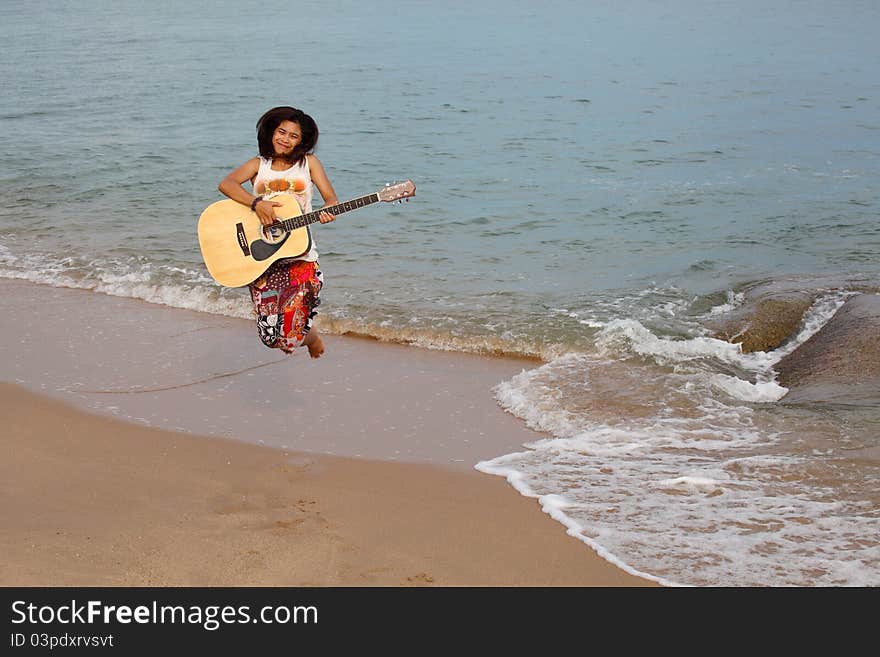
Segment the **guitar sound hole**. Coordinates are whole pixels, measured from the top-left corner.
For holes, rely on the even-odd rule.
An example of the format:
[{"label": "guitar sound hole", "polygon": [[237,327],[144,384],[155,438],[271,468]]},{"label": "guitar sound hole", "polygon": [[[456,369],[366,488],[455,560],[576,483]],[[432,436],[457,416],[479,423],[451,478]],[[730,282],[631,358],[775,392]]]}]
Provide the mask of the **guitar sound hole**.
[{"label": "guitar sound hole", "polygon": [[263,226],[262,230],[263,240],[271,244],[277,243],[279,241],[284,238],[285,232],[280,227],[270,226]]}]

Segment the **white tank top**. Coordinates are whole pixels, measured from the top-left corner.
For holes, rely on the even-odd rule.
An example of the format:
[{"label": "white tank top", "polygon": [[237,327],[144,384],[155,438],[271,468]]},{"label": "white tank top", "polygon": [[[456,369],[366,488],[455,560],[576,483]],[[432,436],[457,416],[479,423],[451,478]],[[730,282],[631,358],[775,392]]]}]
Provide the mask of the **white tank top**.
[{"label": "white tank top", "polygon": [[[253,181],[254,194],[269,199],[279,194],[285,193],[293,195],[298,202],[303,213],[312,212],[313,185],[310,175],[307,156],[301,162],[286,170],[272,170],[272,159],[260,157],[259,169]],[[318,254],[314,237],[314,233],[310,231],[312,237],[310,250],[306,254],[294,259],[314,262],[318,260]]]}]

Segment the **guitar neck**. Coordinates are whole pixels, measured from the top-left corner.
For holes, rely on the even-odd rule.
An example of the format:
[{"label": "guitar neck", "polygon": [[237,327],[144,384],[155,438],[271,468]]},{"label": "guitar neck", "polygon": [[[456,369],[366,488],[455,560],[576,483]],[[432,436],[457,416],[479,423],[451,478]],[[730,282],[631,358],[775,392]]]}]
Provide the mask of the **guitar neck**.
[{"label": "guitar neck", "polygon": [[316,222],[320,220],[320,214],[326,211],[333,215],[337,215],[378,202],[380,200],[378,194],[375,193],[331,206],[324,207],[319,210],[300,215],[280,222],[284,229],[288,231],[300,228]]}]

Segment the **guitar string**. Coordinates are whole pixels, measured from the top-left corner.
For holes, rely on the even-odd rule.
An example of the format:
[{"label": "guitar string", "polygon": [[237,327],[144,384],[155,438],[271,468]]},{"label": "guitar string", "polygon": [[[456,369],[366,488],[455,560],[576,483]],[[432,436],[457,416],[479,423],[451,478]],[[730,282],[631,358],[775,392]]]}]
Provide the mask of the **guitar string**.
[{"label": "guitar string", "polygon": [[327,211],[335,214],[339,214],[353,210],[379,201],[378,194],[373,194],[349,201],[315,211],[279,222],[285,230],[291,230],[305,226],[319,220],[321,212]]}]

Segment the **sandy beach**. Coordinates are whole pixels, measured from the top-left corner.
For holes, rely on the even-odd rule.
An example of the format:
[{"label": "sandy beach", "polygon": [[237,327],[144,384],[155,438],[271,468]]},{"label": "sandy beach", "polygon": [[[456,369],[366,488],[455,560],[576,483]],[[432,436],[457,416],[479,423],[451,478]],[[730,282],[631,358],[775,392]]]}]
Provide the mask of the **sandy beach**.
[{"label": "sandy beach", "polygon": [[[518,495],[504,480],[473,471],[473,462],[537,437],[495,405],[489,387],[505,371],[516,371],[523,363],[329,336],[326,359],[274,365],[275,383],[284,388],[286,406],[272,410],[295,428],[313,412],[320,417],[308,439],[288,430],[284,449],[274,435],[229,422],[229,437],[197,435],[211,429],[208,412],[232,414],[259,394],[258,379],[243,372],[255,349],[264,364],[278,358],[260,352],[249,323],[80,291],[3,280],[4,383],[0,387],[4,445],[1,585],[367,585],[501,585],[604,586],[651,585],[610,565],[541,511],[538,502]],[[51,335],[47,327],[20,333],[27,309],[17,300],[38,294],[52,296],[67,318],[64,335]],[[288,379],[299,368],[306,369],[310,386],[321,386],[328,376],[335,391],[334,405],[322,411]],[[372,357],[386,362],[380,394],[339,381],[371,378]],[[176,432],[147,421],[151,413],[182,427]],[[306,449],[321,440],[334,446],[334,455]],[[352,458],[365,451],[375,458]]]}]

